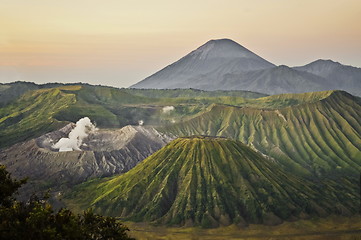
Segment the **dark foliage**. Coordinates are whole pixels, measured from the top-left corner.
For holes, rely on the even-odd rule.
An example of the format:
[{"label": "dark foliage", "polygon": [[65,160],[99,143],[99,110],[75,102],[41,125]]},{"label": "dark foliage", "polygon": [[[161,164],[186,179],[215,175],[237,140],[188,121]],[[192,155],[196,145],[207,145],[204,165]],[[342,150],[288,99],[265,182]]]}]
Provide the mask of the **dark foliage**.
[{"label": "dark foliage", "polygon": [[11,178],[11,177],[10,173],[6,171],[5,166],[1,165],[0,166],[0,207],[10,207],[12,204],[14,200],[13,196],[21,185],[25,183],[26,183],[26,179],[23,179],[19,181]]},{"label": "dark foliage", "polygon": [[17,190],[26,180],[19,181],[11,179],[10,174],[6,171],[5,167],[0,165],[0,239],[7,240],[25,239],[34,240],[61,240],[65,239],[74,240],[128,240],[132,239],[127,234],[128,228],[114,218],[110,217],[106,217],[95,214],[90,210],[85,211],[81,214],[75,214],[71,211],[67,209],[62,209],[55,213],[51,205],[44,199],[40,199],[34,195],[28,202],[19,202],[14,200],[13,195]]}]

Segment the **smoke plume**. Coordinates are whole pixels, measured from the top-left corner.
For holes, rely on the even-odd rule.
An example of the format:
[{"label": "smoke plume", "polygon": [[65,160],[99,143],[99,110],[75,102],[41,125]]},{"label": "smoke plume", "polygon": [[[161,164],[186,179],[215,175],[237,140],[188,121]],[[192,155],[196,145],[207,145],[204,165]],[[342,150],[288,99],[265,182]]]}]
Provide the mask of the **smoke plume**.
[{"label": "smoke plume", "polygon": [[75,128],[69,133],[68,138],[61,138],[54,146],[53,144],[53,148],[58,149],[59,149],[59,152],[78,150],[78,151],[81,150],[80,147],[82,145],[83,139],[87,137],[90,133],[95,131],[97,130],[94,124],[93,125],[88,117],[84,117],[77,121]]},{"label": "smoke plume", "polygon": [[175,110],[175,107],[173,106],[166,106],[162,108],[163,113],[169,113],[174,110]]}]

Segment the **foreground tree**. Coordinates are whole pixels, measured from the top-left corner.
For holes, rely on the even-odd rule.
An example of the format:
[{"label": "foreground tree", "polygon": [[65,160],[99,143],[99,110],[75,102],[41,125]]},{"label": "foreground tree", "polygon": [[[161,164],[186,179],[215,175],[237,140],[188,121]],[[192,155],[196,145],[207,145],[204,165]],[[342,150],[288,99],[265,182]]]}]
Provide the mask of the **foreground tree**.
[{"label": "foreground tree", "polygon": [[106,217],[95,214],[89,209],[82,214],[75,214],[71,211],[67,209],[62,209],[55,213],[51,206],[45,199],[40,199],[35,196],[25,203],[16,201],[13,196],[17,191],[20,186],[26,182],[26,180],[14,180],[6,170],[4,166],[0,165],[0,239],[7,240],[26,239],[33,240],[69,240],[109,240],[132,240],[127,234],[128,228],[114,218],[110,217]]},{"label": "foreground tree", "polygon": [[26,183],[26,179],[23,179],[19,181],[14,179],[12,179],[10,174],[6,169],[4,165],[0,165],[0,207],[8,207],[12,205],[15,199],[14,200],[13,196],[21,186],[21,185]]}]

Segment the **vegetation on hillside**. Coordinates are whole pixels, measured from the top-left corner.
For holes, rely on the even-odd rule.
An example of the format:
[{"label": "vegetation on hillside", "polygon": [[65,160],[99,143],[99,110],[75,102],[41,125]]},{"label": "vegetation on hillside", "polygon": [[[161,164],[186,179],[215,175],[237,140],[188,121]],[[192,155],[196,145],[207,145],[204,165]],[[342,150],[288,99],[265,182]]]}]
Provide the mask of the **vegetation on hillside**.
[{"label": "vegetation on hillside", "polygon": [[[83,117],[90,117],[99,127],[112,128],[122,127],[126,125],[137,125],[140,119],[148,125],[171,125],[176,122],[184,121],[204,112],[214,104],[219,104],[243,107],[249,107],[265,109],[272,109],[303,104],[307,102],[315,102],[327,97],[332,92],[325,92],[301,94],[288,94],[266,97],[260,94],[241,91],[217,91],[209,92],[190,89],[164,90],[119,89],[109,87],[85,85],[37,85],[25,83],[19,83],[11,85],[1,85],[2,89],[11,88],[10,92],[26,93],[0,108],[0,148],[35,137],[65,125],[69,121],[74,122]],[[166,112],[162,109],[167,106],[173,106],[174,110]],[[36,90],[30,90],[35,87],[41,88]],[[4,90],[0,93],[9,92]]]},{"label": "vegetation on hillside", "polygon": [[354,195],[345,195],[331,185],[313,182],[297,177],[292,174],[282,170],[279,165],[259,154],[240,142],[224,138],[194,136],[175,140],[146,159],[130,171],[120,176],[86,182],[77,186],[71,194],[67,196],[69,206],[79,206],[83,208],[93,207],[95,211],[106,215],[117,216],[134,221],[146,221],[179,226],[190,226],[215,227],[221,225],[237,224],[243,226],[249,223],[261,223],[271,225],[278,224],[285,220],[297,219],[309,216],[325,216],[332,213],[341,214],[350,214],[357,210],[358,197]]},{"label": "vegetation on hillside", "polygon": [[27,82],[12,82],[14,83],[4,84],[0,83],[0,107],[2,107],[6,105],[10,102],[18,98],[18,97],[31,90],[35,90],[39,88],[38,84]]},{"label": "vegetation on hillside", "polygon": [[[72,194],[68,203],[75,208],[93,206],[97,212],[138,221],[150,221],[175,225],[199,225],[205,227],[222,225],[256,223],[276,224],[285,219],[295,219],[310,215],[324,216],[331,213],[346,215],[358,212],[360,198],[359,193],[359,174],[361,170],[361,99],[342,91],[331,91],[297,94],[284,94],[271,96],[239,91],[220,91],[208,92],[191,89],[162,90],[124,89],[86,85],[64,85],[60,84],[37,86],[19,83],[12,86],[0,85],[0,96],[6,96],[4,102],[0,102],[0,148],[41,135],[87,116],[101,128],[116,128],[130,124],[135,125],[142,119],[146,124],[156,125],[159,131],[176,136],[206,135],[225,137],[238,141],[220,138],[182,138],[153,155],[127,174],[108,179],[96,180],[82,184]],[[47,216],[55,216],[42,202],[34,201],[46,212]],[[175,108],[167,112],[163,110],[166,106]],[[84,219],[73,214],[71,218]]]},{"label": "vegetation on hillside", "polygon": [[55,213],[52,207],[45,201],[34,197],[27,202],[19,202],[14,200],[13,195],[26,180],[22,180],[18,181],[11,178],[10,174],[6,170],[4,166],[0,164],[0,238],[4,240],[37,240],[41,239],[54,240],[60,240],[64,239],[71,240],[98,240],[102,239],[115,240],[132,240],[127,234],[128,228],[114,218],[109,217],[105,217],[95,214],[90,209],[81,214],[77,215],[66,209],[62,209]]},{"label": "vegetation on hillside", "polygon": [[[23,95],[14,102],[0,109],[0,147],[9,146],[17,142],[20,142],[30,138],[34,138],[43,134],[61,127],[65,124],[60,122],[53,117],[60,111],[67,108],[71,105],[75,103],[76,99],[74,94],[65,93],[63,89],[57,88],[53,88],[51,89],[43,89],[35,91],[31,91]],[[71,88],[76,88],[75,86]]]},{"label": "vegetation on hillside", "polygon": [[132,88],[123,90],[131,94],[139,96],[154,98],[183,98],[206,97],[223,97],[227,96],[247,98],[251,99],[254,98],[266,97],[267,95],[265,94],[247,91],[236,90],[232,91],[226,91],[222,90],[214,91],[207,91],[195,89],[139,89]]},{"label": "vegetation on hillside", "polygon": [[[344,92],[336,91],[317,101],[313,101],[314,97],[310,94],[298,95],[302,100],[304,95],[309,96],[312,101],[294,106],[277,109],[266,109],[251,107],[238,107],[222,105],[213,105],[205,112],[187,121],[159,128],[159,130],[179,136],[202,135],[223,136],[238,140],[277,160],[286,170],[302,176],[324,177],[329,176],[333,178],[350,175],[357,176],[361,170],[361,105],[358,99]],[[291,99],[281,95],[255,100],[268,102],[272,99]]]}]

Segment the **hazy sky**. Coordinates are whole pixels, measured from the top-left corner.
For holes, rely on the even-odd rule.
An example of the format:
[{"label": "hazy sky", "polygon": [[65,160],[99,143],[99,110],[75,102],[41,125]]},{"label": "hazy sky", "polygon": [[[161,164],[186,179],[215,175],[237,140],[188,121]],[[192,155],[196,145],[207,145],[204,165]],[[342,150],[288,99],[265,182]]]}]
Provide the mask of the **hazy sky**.
[{"label": "hazy sky", "polygon": [[302,65],[318,59],[331,59],[349,65],[361,67],[361,0],[213,0],[137,0],[0,0],[0,82],[8,82],[16,80],[34,81],[40,83],[55,81],[62,82],[85,82],[122,87],[126,87],[141,80],[180,58],[211,39],[230,38],[264,58],[278,65],[284,64],[289,66]]}]

